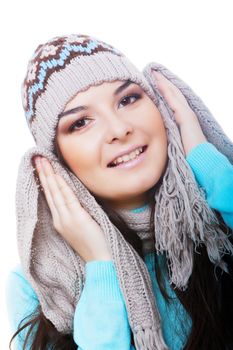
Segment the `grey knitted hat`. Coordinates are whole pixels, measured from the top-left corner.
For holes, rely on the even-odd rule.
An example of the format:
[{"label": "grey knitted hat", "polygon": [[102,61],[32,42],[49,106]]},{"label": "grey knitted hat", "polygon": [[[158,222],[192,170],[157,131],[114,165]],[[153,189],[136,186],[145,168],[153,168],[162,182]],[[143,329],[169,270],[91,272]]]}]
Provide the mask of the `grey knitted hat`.
[{"label": "grey knitted hat", "polygon": [[[80,203],[84,208],[102,228],[109,246],[126,306],[130,326],[132,330],[137,350],[168,349],[162,336],[160,315],[153,295],[151,281],[145,263],[110,220],[93,196],[75,175],[61,164],[55,153],[54,142],[59,116],[69,101],[79,92],[106,81],[123,80],[130,80],[140,85],[156,105],[161,113],[168,133],[168,151],[169,161],[162,185],[156,194],[156,202],[161,204],[155,208],[156,248],[158,252],[164,251],[170,260],[170,279],[179,289],[186,289],[192,270],[194,249],[201,243],[205,243],[210,260],[215,264],[219,264],[224,253],[233,253],[233,249],[227,236],[220,228],[215,214],[208,206],[203,193],[197,184],[191,170],[186,161],[178,129],[175,123],[172,111],[157,89],[155,80],[151,72],[157,70],[178,87],[197,116],[206,138],[233,163],[233,145],[204,103],[187,84],[161,64],[150,62],[141,73],[123,53],[110,45],[91,36],[75,35],[56,37],[38,47],[29,62],[26,76],[22,86],[22,97],[27,123],[37,146],[29,149],[23,156],[19,166],[16,193],[17,234],[19,254],[23,271],[37,294],[43,312],[59,331],[65,333],[72,333],[74,311],[81,294],[85,277],[85,263],[81,258],[63,239],[53,226],[51,214],[43,193],[39,189],[32,158],[38,154],[49,159],[55,172],[60,174],[78,197]],[[175,187],[174,196],[168,200],[165,189],[167,185]],[[180,222],[172,222],[173,213],[179,209]],[[199,206],[191,206],[190,203],[199,203]]]}]

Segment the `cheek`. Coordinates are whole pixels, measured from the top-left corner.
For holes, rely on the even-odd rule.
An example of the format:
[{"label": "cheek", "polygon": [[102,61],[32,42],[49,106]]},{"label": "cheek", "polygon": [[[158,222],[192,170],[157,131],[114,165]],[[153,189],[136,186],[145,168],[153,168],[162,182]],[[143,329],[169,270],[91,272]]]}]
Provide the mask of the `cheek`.
[{"label": "cheek", "polygon": [[146,129],[147,127],[147,132],[153,148],[155,149],[159,162],[162,167],[166,164],[167,158],[167,149],[168,143],[167,134],[164,122],[162,117],[159,111],[156,106],[152,105],[151,104],[149,109],[148,107],[147,119],[145,125]]},{"label": "cheek", "polygon": [[94,143],[89,141],[90,140],[86,141],[80,138],[80,140],[74,137],[61,143],[60,148],[62,152],[63,156],[67,163],[74,173],[81,176],[84,173],[93,171],[99,159],[99,150],[98,146]]},{"label": "cheek", "polygon": [[160,138],[165,139],[167,138],[166,133],[166,131],[163,119],[159,111],[155,105],[151,102],[152,103],[147,103],[143,112],[144,117],[140,121],[141,128],[143,128],[148,135],[152,138]]}]

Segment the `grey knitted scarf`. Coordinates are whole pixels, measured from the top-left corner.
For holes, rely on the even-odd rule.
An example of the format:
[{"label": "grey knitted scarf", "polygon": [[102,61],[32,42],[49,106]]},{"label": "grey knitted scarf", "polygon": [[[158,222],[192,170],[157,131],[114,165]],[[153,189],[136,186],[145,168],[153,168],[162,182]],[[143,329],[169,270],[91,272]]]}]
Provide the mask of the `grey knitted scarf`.
[{"label": "grey knitted scarf", "polygon": [[[183,290],[188,287],[189,278],[192,272],[194,251],[201,243],[206,246],[209,259],[216,265],[224,266],[222,259],[223,254],[233,253],[233,248],[228,237],[221,229],[215,212],[209,208],[203,189],[199,187],[185,157],[179,131],[174,119],[173,113],[156,88],[156,82],[151,73],[153,69],[160,72],[181,90],[190,106],[197,116],[206,138],[233,163],[233,144],[203,102],[187,84],[161,64],[152,62],[141,72],[118,50],[98,39],[85,35],[72,35],[54,38],[37,48],[28,65],[27,73],[22,88],[23,105],[29,128],[37,145],[24,153],[19,165],[16,193],[17,238],[20,261],[26,277],[36,292],[44,314],[62,334],[72,333],[74,310],[80,298],[85,280],[85,263],[53,227],[51,214],[44,195],[40,188],[31,157],[37,154],[49,159],[55,172],[61,175],[77,196],[80,203],[84,208],[102,228],[108,244],[126,306],[129,322],[134,338],[136,350],[168,349],[162,336],[160,317],[152,290],[152,283],[145,263],[112,222],[91,193],[73,173],[61,164],[55,152],[54,145],[58,116],[64,109],[67,102],[79,92],[105,81],[124,80],[129,79],[140,85],[156,105],[162,115],[168,138],[168,163],[161,184],[156,190],[154,198],[156,202],[154,220],[155,248],[158,254],[164,252],[170,261],[169,270],[170,282]],[[149,238],[150,233],[143,232],[142,239]]]},{"label": "grey knitted scarf", "polygon": [[124,220],[130,228],[134,230],[141,239],[142,241],[142,250],[144,258],[147,253],[155,252],[155,247],[153,233],[155,231],[151,231],[151,227],[150,223],[152,211],[152,208],[150,204],[146,204],[145,206],[141,207],[139,211],[136,209],[137,210],[119,209],[115,210],[120,217],[124,219]]}]

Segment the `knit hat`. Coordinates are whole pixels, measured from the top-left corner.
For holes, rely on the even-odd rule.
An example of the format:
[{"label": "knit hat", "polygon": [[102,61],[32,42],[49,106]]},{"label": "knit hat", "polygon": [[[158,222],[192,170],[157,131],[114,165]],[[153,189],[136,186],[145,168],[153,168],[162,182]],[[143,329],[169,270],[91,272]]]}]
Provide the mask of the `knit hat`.
[{"label": "knit hat", "polygon": [[[227,236],[221,229],[214,211],[209,208],[203,191],[198,185],[192,172],[186,161],[179,132],[172,111],[157,89],[156,82],[151,70],[157,70],[181,90],[190,106],[196,114],[207,140],[213,144],[233,163],[233,144],[202,101],[187,84],[161,64],[150,62],[141,73],[123,53],[110,45],[91,36],[75,34],[53,38],[44,44],[39,45],[29,62],[26,76],[22,88],[23,105],[28,125],[37,146],[29,149],[23,156],[19,166],[16,194],[17,234],[19,255],[22,267],[26,277],[36,292],[44,314],[61,333],[71,333],[75,308],[80,298],[85,278],[85,263],[53,227],[52,217],[44,195],[40,190],[32,158],[37,154],[46,157],[50,162],[55,172],[61,175],[74,192],[82,206],[102,228],[111,252],[112,260],[115,266],[120,286],[125,302],[129,320],[137,350],[167,349],[162,333],[160,315],[153,295],[150,277],[144,262],[135,250],[124,238],[122,234],[110,220],[95,198],[77,177],[61,164],[55,152],[54,143],[59,116],[69,101],[79,92],[106,81],[123,80],[130,80],[140,85],[156,105],[163,118],[168,138],[168,164],[164,175],[162,184],[155,193],[156,203],[154,221],[156,243],[155,247],[158,253],[165,252],[169,262],[170,281],[178,288],[183,289],[187,288],[189,278],[192,272],[194,250],[201,244],[205,244],[209,258],[214,264],[223,266],[222,256],[226,253],[233,253],[233,248]],[[168,196],[172,191],[174,196]],[[149,238],[144,236],[140,239]]]},{"label": "knit hat", "polygon": [[86,90],[90,86],[97,85],[105,81],[124,80],[130,79],[141,85],[144,90],[153,98],[154,94],[146,79],[126,57],[121,52],[109,45],[95,38],[85,35],[71,35],[66,37],[57,37],[49,41],[43,45],[39,45],[30,61],[28,65],[28,71],[22,88],[23,104],[27,121],[37,145],[45,147],[49,150],[53,150],[53,142],[55,135],[55,130],[58,120],[58,116],[63,110],[67,102],[73,98],[78,92]]}]

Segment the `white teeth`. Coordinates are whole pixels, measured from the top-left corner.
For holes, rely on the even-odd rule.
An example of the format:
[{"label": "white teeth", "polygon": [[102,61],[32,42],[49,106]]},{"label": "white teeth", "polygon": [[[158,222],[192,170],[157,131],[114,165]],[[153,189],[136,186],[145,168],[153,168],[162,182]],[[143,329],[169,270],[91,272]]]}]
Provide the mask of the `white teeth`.
[{"label": "white teeth", "polygon": [[113,163],[116,165],[122,163],[122,162],[126,162],[135,158],[141,153],[142,153],[143,148],[141,147],[139,147],[139,148],[132,152],[127,155],[121,156],[123,157],[118,157]]}]

